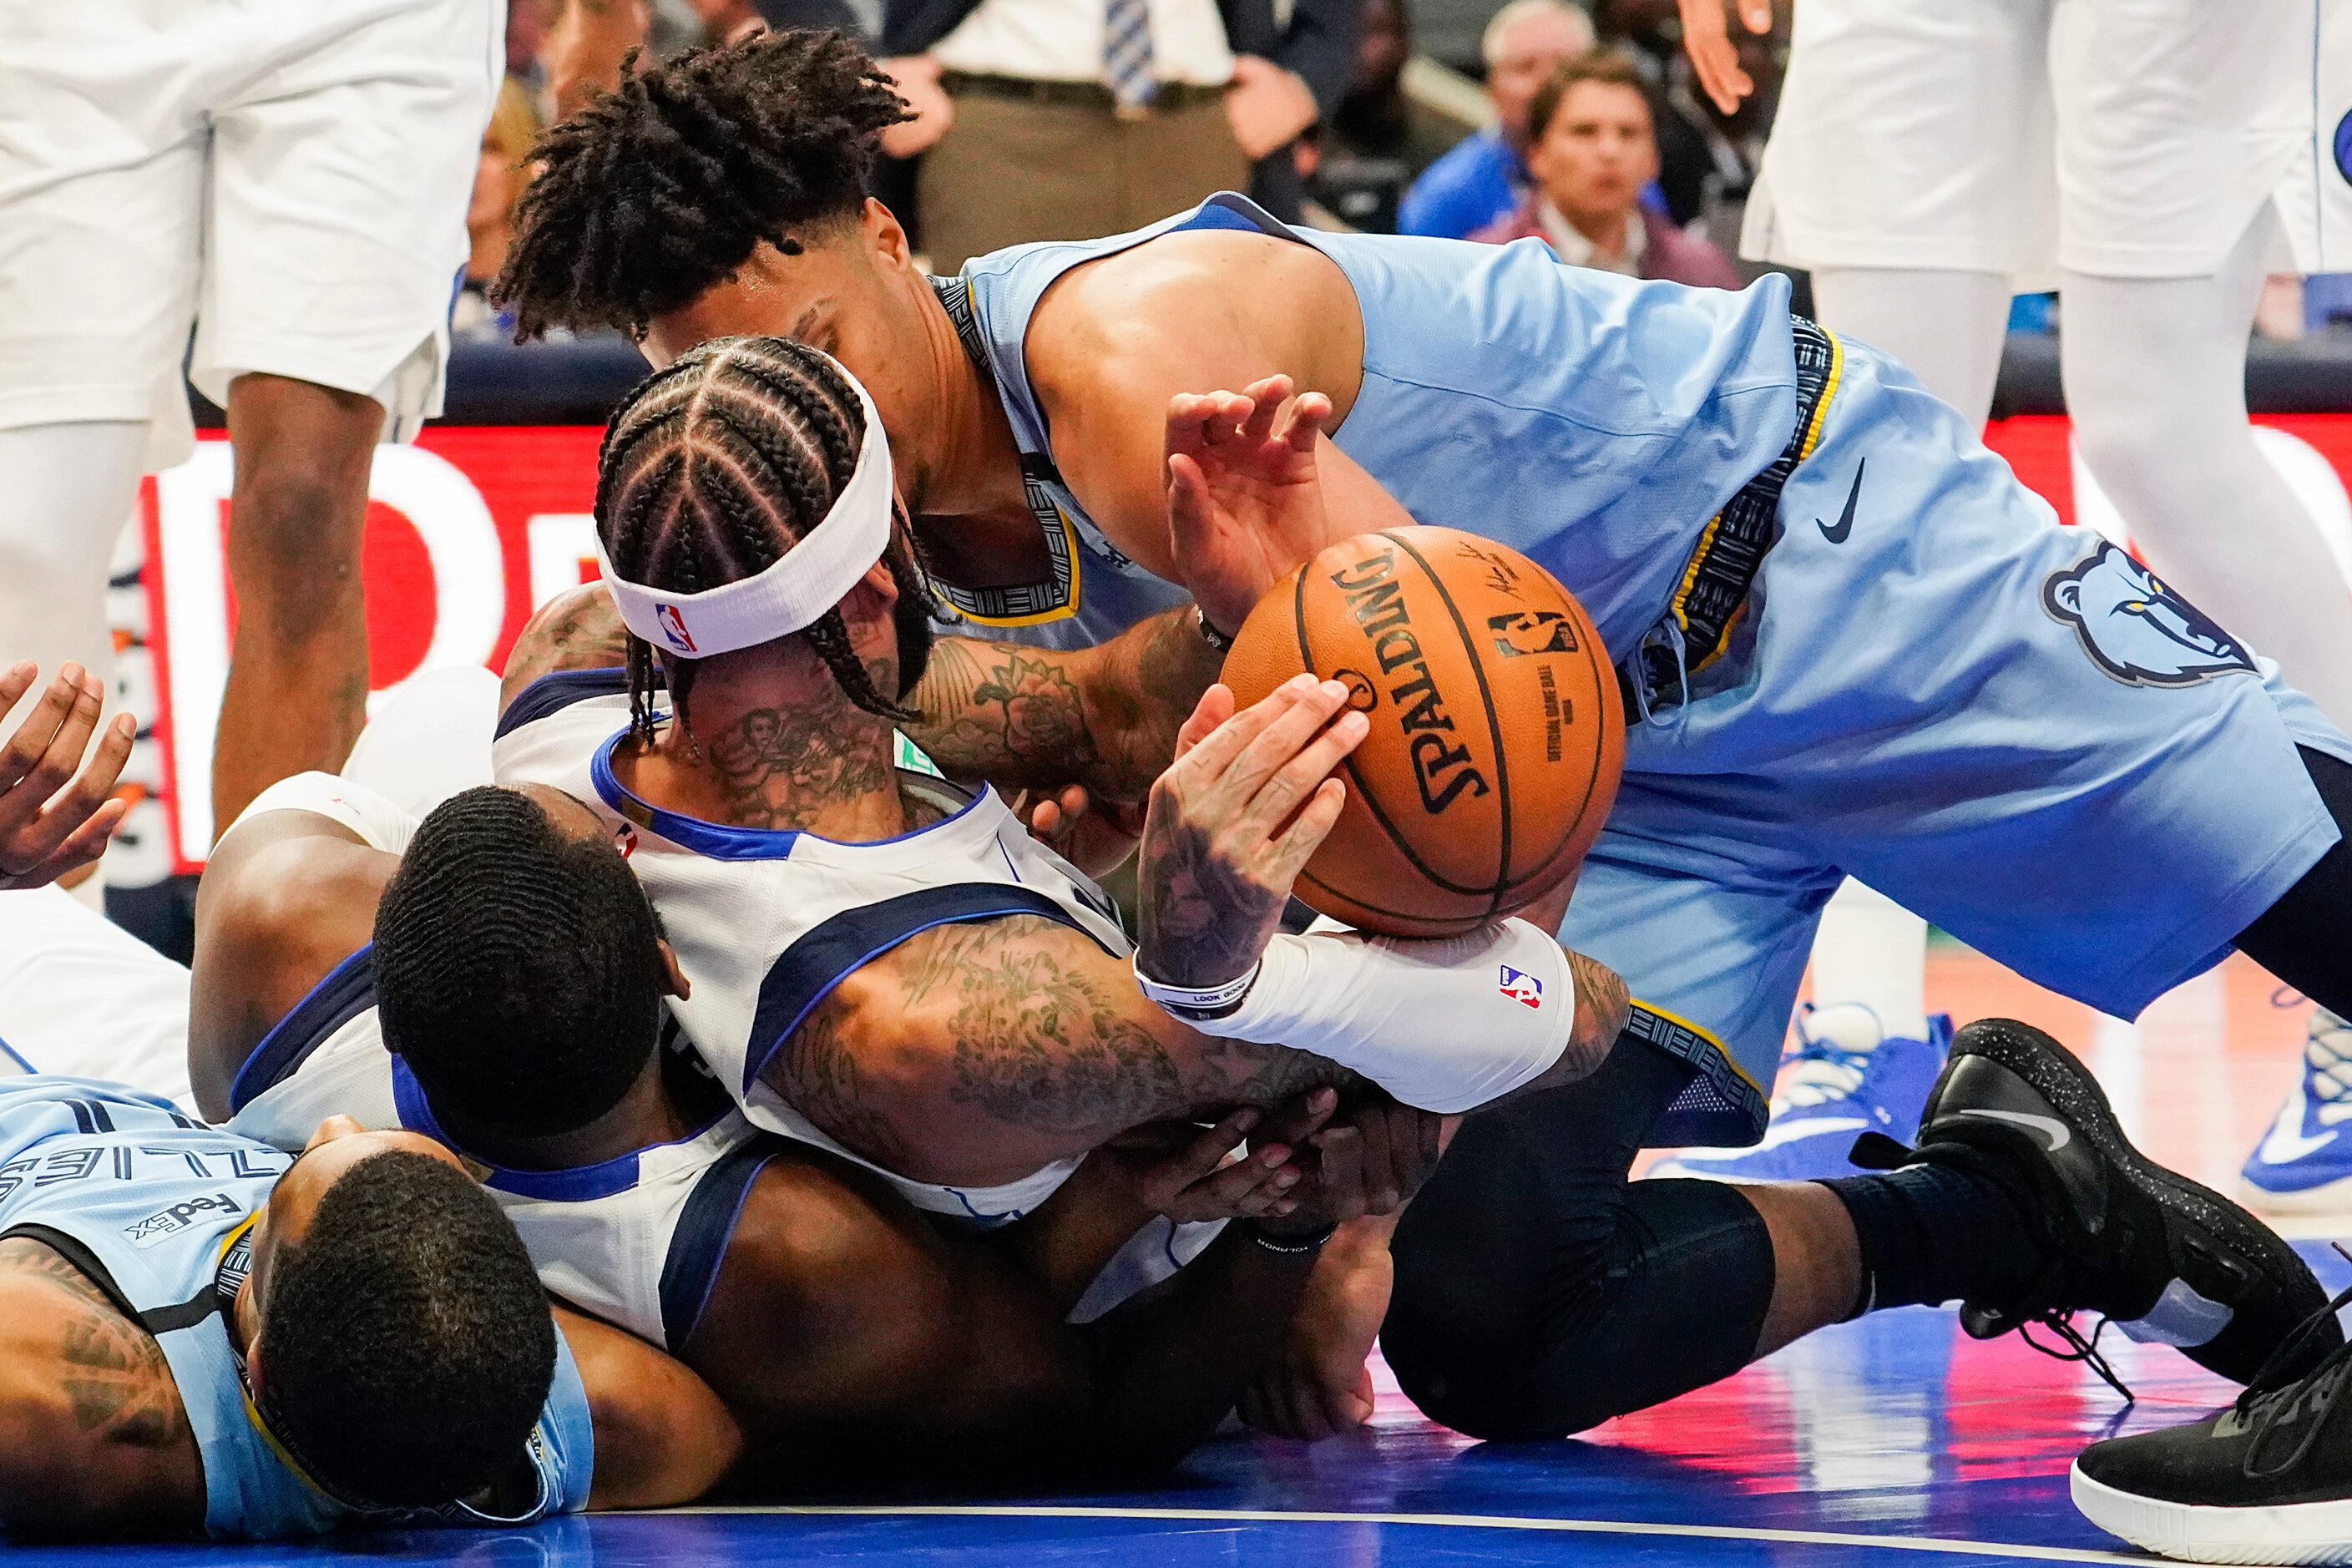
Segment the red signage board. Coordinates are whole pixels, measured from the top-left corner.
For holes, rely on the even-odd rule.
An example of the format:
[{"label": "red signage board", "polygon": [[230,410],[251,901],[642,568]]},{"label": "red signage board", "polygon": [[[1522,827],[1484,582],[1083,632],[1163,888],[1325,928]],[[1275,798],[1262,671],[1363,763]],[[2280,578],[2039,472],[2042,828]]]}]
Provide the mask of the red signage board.
[{"label": "red signage board", "polygon": [[[424,668],[467,661],[498,668],[531,611],[551,595],[594,574],[591,510],[599,429],[590,427],[457,427],[429,429],[415,446],[379,447],[373,468],[364,561],[373,686],[380,694]],[[207,798],[214,732],[236,610],[226,582],[224,536],[232,459],[226,442],[212,438],[187,463],[148,482],[141,500],[154,727],[162,752],[152,771],[175,868],[195,870],[215,833]],[[2352,575],[2352,414],[2264,417],[2259,437]],[[1994,423],[1986,438],[2068,523],[2123,534],[2113,510],[2074,461],[2065,419],[2034,416]]]}]

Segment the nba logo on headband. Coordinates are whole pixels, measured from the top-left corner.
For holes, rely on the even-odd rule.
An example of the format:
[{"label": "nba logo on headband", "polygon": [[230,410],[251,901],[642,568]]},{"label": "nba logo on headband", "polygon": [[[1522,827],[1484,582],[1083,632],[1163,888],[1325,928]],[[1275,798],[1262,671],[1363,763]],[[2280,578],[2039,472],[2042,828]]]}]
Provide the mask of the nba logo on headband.
[{"label": "nba logo on headband", "polygon": [[[779,639],[814,625],[844,598],[886,552],[895,522],[895,486],[889,448],[878,413],[865,387],[835,364],[856,394],[865,420],[864,437],[853,468],[824,517],[766,567],[751,576],[696,592],[676,592],[630,581],[614,568],[600,529],[596,547],[601,571],[624,623],[637,638],[679,658],[709,658]],[[688,632],[682,611],[689,604],[696,609],[695,633]]]}]

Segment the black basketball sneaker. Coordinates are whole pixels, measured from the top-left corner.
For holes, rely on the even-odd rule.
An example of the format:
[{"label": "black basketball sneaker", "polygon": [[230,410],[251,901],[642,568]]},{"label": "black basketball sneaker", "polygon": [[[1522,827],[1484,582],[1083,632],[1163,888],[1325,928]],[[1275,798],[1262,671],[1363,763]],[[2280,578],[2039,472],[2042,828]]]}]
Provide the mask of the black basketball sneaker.
[{"label": "black basketball sneaker", "polygon": [[[1867,1135],[1856,1142],[1855,1161],[1881,1166],[1922,1162],[1958,1165],[2003,1188],[2037,1229],[2042,1263],[2007,1300],[1964,1301],[1960,1321],[1980,1339],[2034,1324],[2047,1325],[2123,1392],[2094,1346],[2071,1327],[2074,1312],[2096,1311],[2134,1338],[2170,1342],[2208,1370],[2245,1384],[2326,1304],[2326,1295],[2302,1258],[2252,1215],[2219,1194],[2147,1159],[2127,1142],[2106,1098],[2084,1066],[2049,1036],[2015,1021],[1986,1020],[1963,1027],[1927,1101],[1916,1150]],[[2276,1371],[2298,1376],[2342,1341],[2340,1333],[2315,1328]]]},{"label": "black basketball sneaker", "polygon": [[[2352,1346],[2339,1344],[2299,1379],[2266,1370],[2230,1408],[2194,1425],[2102,1441],[2085,1449],[2071,1468],[2071,1493],[2076,1505],[2095,1524],[2145,1550],[2191,1562],[2251,1564],[2352,1563],[2352,1414],[2343,1396],[2352,1379]],[[2340,1338],[2336,1312],[2352,1295],[2349,1289],[2309,1321],[2305,1330],[2324,1344]],[[2282,1345],[2280,1363],[2303,1359],[2301,1344]]]}]

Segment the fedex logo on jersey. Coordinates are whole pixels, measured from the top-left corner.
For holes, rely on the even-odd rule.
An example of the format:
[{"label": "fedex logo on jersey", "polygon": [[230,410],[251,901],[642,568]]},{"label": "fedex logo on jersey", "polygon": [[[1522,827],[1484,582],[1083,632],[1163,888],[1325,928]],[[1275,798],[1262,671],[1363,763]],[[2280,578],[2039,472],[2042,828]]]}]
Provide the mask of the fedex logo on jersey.
[{"label": "fedex logo on jersey", "polygon": [[233,1215],[243,1212],[236,1200],[225,1191],[179,1203],[148,1216],[125,1229],[125,1237],[134,1247],[149,1247],[189,1227],[205,1215]]},{"label": "fedex logo on jersey", "polygon": [[697,646],[676,607],[665,605],[656,606],[656,616],[665,639],[678,652],[690,655],[697,651]]},{"label": "fedex logo on jersey", "polygon": [[1500,965],[1499,991],[1502,995],[1534,1009],[1542,1006],[1543,986],[1539,978],[1507,965]]}]

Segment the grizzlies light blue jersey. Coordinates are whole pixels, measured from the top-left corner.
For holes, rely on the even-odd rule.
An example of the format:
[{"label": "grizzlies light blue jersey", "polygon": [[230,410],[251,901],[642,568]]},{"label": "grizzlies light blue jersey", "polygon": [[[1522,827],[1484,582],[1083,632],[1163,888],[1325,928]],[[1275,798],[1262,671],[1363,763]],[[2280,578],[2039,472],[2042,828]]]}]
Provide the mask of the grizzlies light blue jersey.
[{"label": "grizzlies light blue jersey", "polygon": [[1044,525],[1058,580],[1016,589],[947,591],[962,616],[1014,638],[1071,647],[1098,642],[1186,596],[1121,557],[1060,481],[1022,352],[1031,316],[1047,288],[1071,268],[1174,231],[1221,228],[1264,232],[1313,246],[1341,267],[1361,309],[1365,341],[1361,388],[1333,439],[1421,521],[1467,531],[1515,547],[1559,577],[1592,616],[1613,659],[1621,659],[1664,614],[1709,519],[1789,445],[1796,415],[1796,376],[1787,284],[1776,275],[1738,294],[1642,281],[1562,265],[1537,240],[1499,247],[1448,240],[1294,231],[1239,196],[1228,193],[1145,230],[1093,241],[1019,246],[977,258],[940,288],[950,312],[993,377],[1022,452],[1032,507]]},{"label": "grizzlies light blue jersey", "polygon": [[517,1524],[585,1506],[593,1444],[584,1389],[561,1335],[555,1384],[528,1446],[529,1478],[517,1489],[525,1505],[502,1518],[457,1505],[432,1510],[358,1510],[329,1497],[302,1477],[267,1432],[250,1403],[224,1316],[244,1273],[252,1222],[294,1157],[266,1144],[194,1121],[159,1098],[99,1080],[36,1075],[0,1079],[0,1236],[26,1236],[53,1247],[89,1276],[153,1337],[166,1358],[198,1446],[206,1486],[206,1531],[215,1539],[263,1539],[319,1532],[357,1523]]}]

